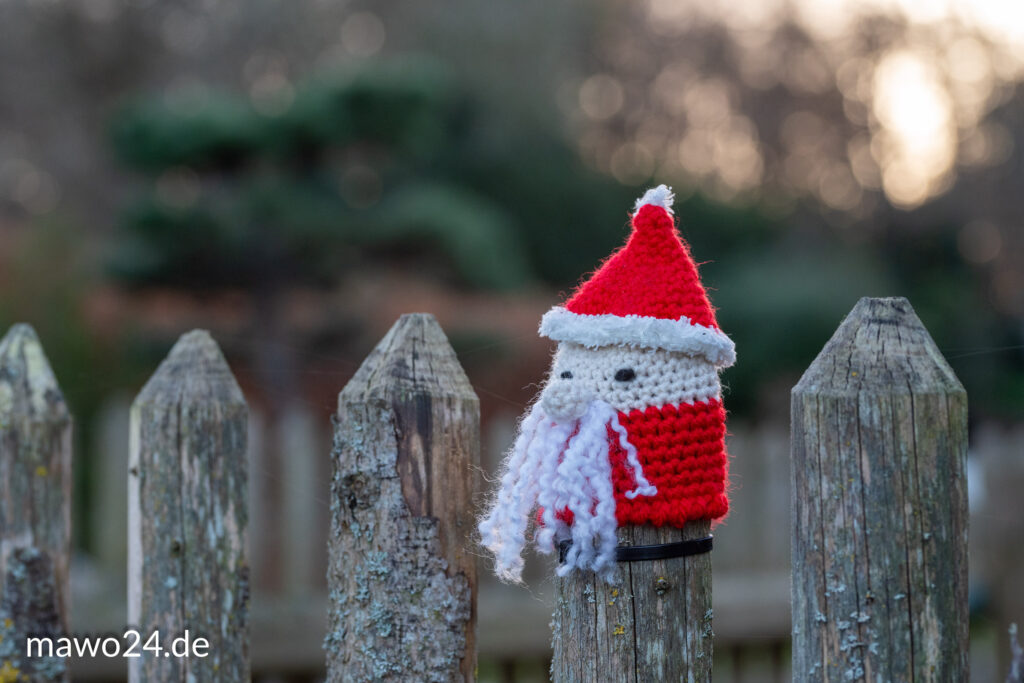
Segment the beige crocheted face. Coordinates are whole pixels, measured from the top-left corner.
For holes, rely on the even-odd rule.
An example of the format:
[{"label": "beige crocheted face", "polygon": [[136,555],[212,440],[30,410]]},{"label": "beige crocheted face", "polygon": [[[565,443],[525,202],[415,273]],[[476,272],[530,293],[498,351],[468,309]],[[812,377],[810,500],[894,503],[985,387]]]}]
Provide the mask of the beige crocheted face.
[{"label": "beige crocheted face", "polygon": [[548,380],[541,397],[542,406],[548,415],[559,421],[575,419],[582,415],[589,403],[596,399],[602,400],[621,412],[673,404],[703,402],[720,396],[720,386],[717,368],[702,357],[658,349],[612,346],[591,349],[575,343],[564,342],[559,344]]}]

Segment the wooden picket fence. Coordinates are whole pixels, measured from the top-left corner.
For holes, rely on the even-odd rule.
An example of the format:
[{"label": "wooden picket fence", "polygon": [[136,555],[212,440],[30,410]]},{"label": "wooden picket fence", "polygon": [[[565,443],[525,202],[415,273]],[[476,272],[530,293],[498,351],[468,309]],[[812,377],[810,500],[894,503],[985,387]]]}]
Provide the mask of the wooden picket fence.
[{"label": "wooden picket fence", "polygon": [[[966,394],[905,299],[862,299],[792,391],[792,656],[794,681],[968,681]],[[476,674],[477,555],[472,542],[480,442],[478,400],[441,328],[430,314],[402,316],[340,394],[334,422],[328,551],[328,624],[324,647],[328,681],[472,681]],[[143,637],[158,631],[166,640],[185,631],[208,642],[207,657],[161,656],[148,650],[127,662],[130,681],[242,681],[250,678],[246,401],[219,349],[208,333],[194,330],[181,338],[136,399],[131,409],[128,490],[128,619]],[[35,333],[26,325],[14,325],[0,345],[0,681],[66,681],[67,663],[59,657],[24,657],[25,637],[68,634],[70,541],[71,418]],[[637,564],[614,586],[579,577],[557,582],[552,677],[559,681],[710,680],[712,656],[711,555]],[[646,543],[646,529],[621,536],[621,543]],[[706,524],[678,531],[680,537],[706,533]]]}]

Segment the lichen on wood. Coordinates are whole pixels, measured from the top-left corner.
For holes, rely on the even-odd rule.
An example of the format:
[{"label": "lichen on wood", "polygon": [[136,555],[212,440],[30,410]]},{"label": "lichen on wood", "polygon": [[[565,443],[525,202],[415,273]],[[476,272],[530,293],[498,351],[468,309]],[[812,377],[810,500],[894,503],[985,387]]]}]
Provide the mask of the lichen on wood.
[{"label": "lichen on wood", "polygon": [[191,638],[202,637],[209,642],[208,657],[155,656],[144,651],[141,658],[129,659],[130,681],[249,681],[249,638],[248,627],[249,573],[246,539],[247,513],[247,407],[243,396],[218,346],[205,330],[184,334],[135,400],[131,414],[129,481],[129,621],[145,638],[159,630],[163,648],[187,629]]},{"label": "lichen on wood", "polygon": [[906,299],[862,299],[846,318],[792,392],[792,452],[793,680],[896,681],[968,681],[966,426],[966,394]]},{"label": "lichen on wood", "polygon": [[[612,583],[605,582],[590,572],[578,571],[556,581],[556,605],[552,623],[552,680],[558,683],[581,681],[618,681],[639,683],[665,680],[710,681],[712,661],[711,552],[687,557],[617,564]],[[710,521],[691,522],[683,530],[670,527],[634,526],[619,528],[619,545],[652,545],[699,538],[709,535]]]},{"label": "lichen on wood", "polygon": [[475,558],[471,552],[473,483],[479,457],[479,403],[441,328],[431,315],[403,315],[370,355],[339,396],[334,436],[328,578],[330,602],[328,632],[324,642],[329,681],[466,681],[475,680]]},{"label": "lichen on wood", "polygon": [[0,589],[4,598],[0,614],[0,666],[9,672],[17,669],[26,680],[55,681],[67,678],[63,663],[49,658],[38,660],[17,659],[23,653],[26,634],[58,637],[68,631],[68,574],[70,550],[71,448],[71,417],[38,338],[30,326],[17,323],[0,342]]},{"label": "lichen on wood", "polygon": [[[40,682],[67,680],[67,668],[65,659],[55,655],[56,641],[67,633],[61,626],[54,580],[54,568],[48,552],[32,547],[19,547],[10,553],[5,571],[2,595],[0,599],[0,666],[12,674],[16,671],[18,677],[11,680]],[[28,657],[28,638],[44,640],[45,644]],[[0,674],[0,681],[5,680]]]}]

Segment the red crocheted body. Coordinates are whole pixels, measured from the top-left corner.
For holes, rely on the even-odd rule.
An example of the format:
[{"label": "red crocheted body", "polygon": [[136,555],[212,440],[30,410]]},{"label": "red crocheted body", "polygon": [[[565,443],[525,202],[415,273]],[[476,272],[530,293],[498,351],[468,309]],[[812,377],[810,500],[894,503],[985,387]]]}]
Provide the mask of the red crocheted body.
[{"label": "red crocheted body", "polygon": [[619,420],[626,429],[630,443],[635,446],[645,477],[659,491],[652,497],[640,495],[630,501],[624,494],[636,488],[633,474],[626,461],[626,453],[610,435],[610,454],[618,524],[647,524],[680,527],[693,520],[722,518],[728,511],[726,488],[728,462],[724,443],[725,429],[725,411],[720,400],[674,406],[652,407],[619,414]]},{"label": "red crocheted body", "polygon": [[[726,489],[728,470],[727,455],[724,442],[726,413],[720,399],[706,402],[655,407],[618,414],[619,421],[627,430],[629,442],[635,446],[645,478],[658,489],[655,496],[638,495],[630,501],[624,494],[637,488],[632,469],[628,466],[626,451],[619,445],[617,435],[608,427],[609,456],[611,463],[618,526],[651,524],[655,526],[669,525],[680,528],[690,521],[723,518],[729,510]],[[574,514],[567,508],[555,513],[558,518],[571,525]],[[536,524],[543,527],[542,508],[537,511]]]}]

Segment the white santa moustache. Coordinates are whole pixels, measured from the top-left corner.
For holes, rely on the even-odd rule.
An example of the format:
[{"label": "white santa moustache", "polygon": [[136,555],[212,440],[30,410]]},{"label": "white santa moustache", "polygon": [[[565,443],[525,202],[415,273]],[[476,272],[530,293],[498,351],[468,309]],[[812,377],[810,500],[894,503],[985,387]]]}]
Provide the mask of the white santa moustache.
[{"label": "white santa moustache", "polygon": [[[637,487],[624,495],[631,499],[638,495],[656,495],[656,490],[644,477],[635,447],[628,441],[626,429],[619,423],[617,410],[603,400],[595,399],[588,403],[581,417],[559,421],[546,414],[541,401],[536,402],[520,424],[516,440],[504,463],[498,492],[479,526],[482,545],[495,555],[495,574],[504,581],[520,583],[524,562],[522,555],[531,514],[535,506],[542,508],[542,523],[535,535],[536,549],[546,554],[553,553],[560,542],[571,539],[571,546],[557,572],[561,577],[576,569],[590,569],[610,581],[615,561],[617,525],[609,448],[608,425],[618,437],[619,444],[625,452]],[[566,509],[571,510],[573,522],[568,524],[556,515]]]}]

